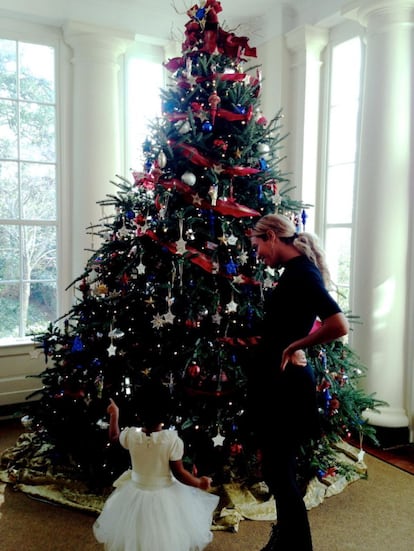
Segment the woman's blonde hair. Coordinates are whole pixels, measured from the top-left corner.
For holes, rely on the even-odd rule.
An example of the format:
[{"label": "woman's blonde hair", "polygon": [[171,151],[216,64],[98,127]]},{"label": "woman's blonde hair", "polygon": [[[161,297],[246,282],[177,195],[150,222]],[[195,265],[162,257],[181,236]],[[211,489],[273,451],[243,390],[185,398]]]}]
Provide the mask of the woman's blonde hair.
[{"label": "woman's blonde hair", "polygon": [[320,247],[318,237],[307,232],[296,233],[296,228],[292,221],[286,216],[279,214],[268,214],[259,219],[252,230],[251,236],[264,237],[268,231],[273,231],[278,238],[287,243],[291,243],[297,250],[315,264],[320,271],[326,287],[328,287],[332,284],[323,249]]}]

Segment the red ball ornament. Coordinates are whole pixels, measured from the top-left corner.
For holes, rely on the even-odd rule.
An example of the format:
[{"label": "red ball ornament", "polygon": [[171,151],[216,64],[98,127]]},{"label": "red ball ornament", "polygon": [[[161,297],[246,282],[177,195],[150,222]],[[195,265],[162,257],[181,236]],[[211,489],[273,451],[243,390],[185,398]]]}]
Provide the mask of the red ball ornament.
[{"label": "red ball ornament", "polygon": [[200,375],[201,370],[200,366],[195,363],[194,363],[188,367],[188,374],[192,377],[194,378]]},{"label": "red ball ornament", "polygon": [[230,445],[230,452],[232,456],[236,456],[241,454],[243,450],[243,446],[239,442],[235,442]]}]

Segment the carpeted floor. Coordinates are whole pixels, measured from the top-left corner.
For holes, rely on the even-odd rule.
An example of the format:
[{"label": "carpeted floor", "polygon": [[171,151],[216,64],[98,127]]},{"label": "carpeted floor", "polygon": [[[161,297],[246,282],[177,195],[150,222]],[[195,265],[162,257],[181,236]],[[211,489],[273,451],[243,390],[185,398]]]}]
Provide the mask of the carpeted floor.
[{"label": "carpeted floor", "polygon": [[[414,539],[414,475],[367,454],[368,479],[352,483],[342,492],[325,500],[321,505],[308,511],[314,540],[314,551],[412,551]],[[94,540],[91,528],[96,516],[35,500],[20,492],[14,491],[11,485],[0,483],[0,550],[5,551],[78,551],[103,551],[103,547]],[[267,521],[251,521],[243,520],[237,533],[215,531],[213,541],[204,551],[258,551],[267,540],[271,524]],[[20,429],[17,425],[0,423],[0,451],[14,443]]]}]

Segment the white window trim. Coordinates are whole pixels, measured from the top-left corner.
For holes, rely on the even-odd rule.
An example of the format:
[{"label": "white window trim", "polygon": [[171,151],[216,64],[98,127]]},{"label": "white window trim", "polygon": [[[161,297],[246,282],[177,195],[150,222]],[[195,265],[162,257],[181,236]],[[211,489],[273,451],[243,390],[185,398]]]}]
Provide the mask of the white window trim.
[{"label": "white window trim", "polygon": [[[71,306],[71,295],[65,290],[69,283],[66,278],[66,274],[72,273],[71,266],[71,221],[72,217],[71,196],[71,141],[72,137],[70,97],[71,79],[70,51],[63,41],[60,29],[43,25],[39,25],[24,21],[4,18],[0,18],[0,34],[1,38],[50,46],[55,49],[56,105],[56,155],[57,207],[57,294],[56,298],[57,308],[57,313],[66,312]],[[0,347],[27,344],[32,342],[32,337],[21,337],[17,338],[2,339]]]}]

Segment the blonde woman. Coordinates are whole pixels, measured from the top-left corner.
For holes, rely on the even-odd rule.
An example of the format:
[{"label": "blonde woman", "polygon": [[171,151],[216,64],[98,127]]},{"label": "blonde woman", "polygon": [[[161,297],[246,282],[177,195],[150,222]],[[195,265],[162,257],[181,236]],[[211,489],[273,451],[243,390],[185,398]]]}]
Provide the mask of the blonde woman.
[{"label": "blonde woman", "polygon": [[[270,267],[283,270],[277,284],[266,298],[260,338],[260,362],[254,361],[249,376],[250,415],[252,420],[252,429],[261,453],[263,476],[276,501],[277,523],[273,526],[270,540],[261,551],[312,550],[312,542],[307,513],[302,494],[297,482],[296,458],[299,447],[310,439],[319,437],[319,429],[315,382],[312,369],[308,364],[303,350],[311,346],[328,342],[346,335],[349,329],[346,317],[328,291],[329,274],[322,251],[315,236],[308,233],[297,234],[294,225],[287,217],[277,214],[268,214],[259,219],[249,237],[259,259]],[[317,318],[321,322],[318,329],[311,331]]]}]

